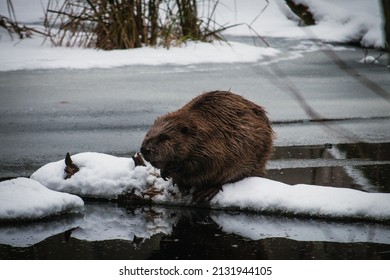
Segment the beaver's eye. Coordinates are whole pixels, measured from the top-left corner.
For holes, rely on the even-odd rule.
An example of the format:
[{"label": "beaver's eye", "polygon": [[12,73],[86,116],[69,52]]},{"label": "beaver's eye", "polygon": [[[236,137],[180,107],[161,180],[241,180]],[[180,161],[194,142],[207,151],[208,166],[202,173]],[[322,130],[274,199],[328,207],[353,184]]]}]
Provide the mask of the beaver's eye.
[{"label": "beaver's eye", "polygon": [[169,140],[169,136],[165,134],[161,134],[159,137],[159,141],[162,142],[167,141],[165,140]]},{"label": "beaver's eye", "polygon": [[185,126],[181,128],[181,133],[183,134],[187,134],[189,130],[187,126]]}]

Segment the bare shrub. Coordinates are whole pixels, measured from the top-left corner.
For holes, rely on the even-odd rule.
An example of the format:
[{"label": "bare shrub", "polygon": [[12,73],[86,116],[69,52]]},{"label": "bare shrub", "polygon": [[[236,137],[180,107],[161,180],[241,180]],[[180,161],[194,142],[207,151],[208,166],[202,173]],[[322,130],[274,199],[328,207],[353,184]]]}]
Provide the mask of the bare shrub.
[{"label": "bare shrub", "polygon": [[29,38],[31,37],[33,33],[41,34],[42,35],[46,35],[45,33],[34,28],[28,27],[24,25],[18,23],[13,5],[12,0],[7,0],[8,17],[0,14],[0,27],[6,29],[10,37],[13,38],[14,33],[15,34],[17,35],[19,39]]},{"label": "bare shrub", "polygon": [[220,1],[204,0],[212,5],[201,5],[209,9],[205,16],[200,17],[198,13],[198,5],[197,0],[69,0],[63,1],[49,0],[45,16],[45,27],[53,46],[73,46],[102,49],[106,50],[136,48],[144,46],[151,46],[162,45],[168,48],[174,44],[179,44],[184,41],[191,40],[210,41],[223,38],[220,32],[232,26],[219,26],[214,19],[216,7]]}]

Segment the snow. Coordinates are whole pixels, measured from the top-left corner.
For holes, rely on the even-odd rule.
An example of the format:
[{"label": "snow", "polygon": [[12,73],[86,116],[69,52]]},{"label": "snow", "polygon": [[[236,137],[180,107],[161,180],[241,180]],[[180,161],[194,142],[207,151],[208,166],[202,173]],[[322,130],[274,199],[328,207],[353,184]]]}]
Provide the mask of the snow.
[{"label": "snow", "polygon": [[[133,65],[153,65],[170,64],[185,65],[203,63],[228,63],[266,61],[278,61],[279,55],[284,59],[293,59],[297,57],[293,55],[289,57],[284,56],[280,50],[270,47],[249,45],[236,42],[217,42],[212,44],[196,42],[189,42],[179,47],[173,47],[168,50],[161,47],[153,48],[149,47],[130,50],[98,51],[100,50],[61,47],[52,48],[49,41],[38,36],[20,41],[11,41],[4,29],[0,29],[0,71],[65,68],[80,69],[118,67]],[[226,0],[217,7],[216,20],[220,25],[228,25],[241,24],[228,30],[223,34],[229,35],[295,38],[296,39],[318,39],[331,42],[360,42],[363,46],[372,47],[379,47],[384,46],[384,37],[382,33],[382,19],[379,1],[354,0],[352,10],[350,1],[324,0],[299,0],[309,6],[317,22],[315,26],[301,27],[296,16],[289,10],[283,0],[268,1],[250,0]],[[48,1],[33,0],[13,0],[18,21],[25,23],[30,23],[36,26],[43,20],[43,9]],[[0,14],[8,15],[6,1],[1,1],[0,6]]]},{"label": "snow", "polygon": [[[368,193],[351,189],[299,184],[293,186],[268,179],[257,177],[250,177],[235,183],[224,185],[222,189],[211,201],[211,207],[217,209],[238,209],[244,211],[251,211],[259,213],[270,212],[285,215],[330,218],[351,218],[369,220],[390,220],[390,194],[382,193]],[[190,201],[188,196],[181,197],[178,188],[169,181],[164,181],[160,176],[160,172],[149,164],[135,167],[132,159],[122,158],[96,153],[82,153],[72,156],[74,164],[80,167],[80,171],[75,174],[69,179],[64,179],[64,160],[47,164],[35,172],[31,177],[51,189],[75,194],[83,196],[114,198],[125,197],[131,193],[159,204],[189,205]]]},{"label": "snow", "polygon": [[293,185],[293,186],[264,178],[253,177],[244,179],[240,182],[225,185],[222,190],[213,198],[212,203],[218,207],[246,209],[258,212],[273,212],[291,215],[319,217],[346,218],[354,218],[386,220],[390,218],[390,194],[378,193],[368,193],[351,189],[301,184]]},{"label": "snow", "polygon": [[376,58],[372,56],[367,56],[357,61],[360,63],[367,64],[379,63],[377,59],[378,58]]},{"label": "snow", "polygon": [[81,198],[70,194],[53,191],[48,189],[38,182],[34,180],[26,178],[18,178],[1,182],[0,183],[0,220],[6,221],[19,220],[31,220],[44,218],[50,216],[71,212],[75,213],[82,212],[84,204]]},{"label": "snow", "polygon": [[[69,179],[64,178],[65,161],[63,160],[47,164],[32,174],[31,178],[40,182],[51,189],[58,191],[72,193],[77,195],[86,196],[112,198],[116,198],[117,194],[122,192],[127,182],[132,182],[132,175],[138,171],[134,169],[134,163],[132,159],[116,157],[104,154],[92,153],[88,152],[72,156],[72,160],[81,170]],[[139,182],[135,181],[135,183],[145,184],[146,181]],[[142,173],[139,178],[145,178]]]},{"label": "snow", "polygon": [[72,69],[107,68],[134,65],[153,65],[170,64],[183,65],[203,63],[224,63],[253,62],[276,56],[281,52],[276,49],[257,47],[235,42],[226,43],[224,42],[217,42],[212,44],[197,42],[189,42],[181,47],[171,48],[172,49],[146,47],[132,50],[122,50],[106,51],[90,49],[52,48],[48,43],[42,44],[42,38],[25,39],[16,45],[13,41],[1,42],[0,71],[67,68]]},{"label": "snow", "polygon": [[[298,0],[297,3],[302,3],[309,7],[313,15],[316,22],[315,26],[308,28],[313,35],[319,39],[327,41],[346,42],[356,41],[367,47],[380,47],[384,46],[384,38],[382,34],[383,25],[382,20],[382,14],[380,5],[380,1],[355,0],[353,1],[321,0]],[[351,4],[354,7],[351,9]]]},{"label": "snow", "polygon": [[[246,23],[238,27],[232,29],[228,29],[226,33],[234,35],[255,35],[254,31],[262,36],[291,38],[302,39],[317,39],[332,42],[360,42],[363,46],[370,47],[383,47],[384,43],[382,15],[380,1],[354,0],[353,1],[347,0],[343,1],[337,0],[293,0],[298,4],[305,4],[313,15],[316,22],[315,26],[299,26],[299,18],[291,12],[283,0],[266,1],[246,0],[237,1],[233,0],[227,0],[217,11],[218,16],[217,21],[223,23],[227,22],[232,23]],[[259,15],[264,8],[263,14]],[[236,3],[237,7],[232,9]],[[247,28],[249,24],[252,28]]]},{"label": "snow", "polygon": [[86,197],[117,199],[119,195],[129,192],[134,190],[136,195],[141,195],[141,191],[150,185],[159,186],[159,189],[168,189],[169,182],[164,181],[160,176],[159,171],[154,168],[149,164],[146,167],[142,166],[135,166],[134,162],[131,158],[117,157],[100,153],[87,152],[76,154],[71,156],[73,163],[81,169],[69,179],[65,179],[64,175],[65,161],[61,160],[47,164],[39,169],[31,175],[31,178],[38,181],[47,187],[53,190],[70,193]]}]

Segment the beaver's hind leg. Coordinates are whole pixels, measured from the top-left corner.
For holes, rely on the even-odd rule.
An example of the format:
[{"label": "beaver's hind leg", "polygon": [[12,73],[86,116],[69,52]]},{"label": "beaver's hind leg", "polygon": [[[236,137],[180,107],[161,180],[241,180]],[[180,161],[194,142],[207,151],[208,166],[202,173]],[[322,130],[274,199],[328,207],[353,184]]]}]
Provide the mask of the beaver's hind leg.
[{"label": "beaver's hind leg", "polygon": [[214,186],[212,187],[204,187],[194,191],[192,194],[192,202],[197,205],[210,206],[210,202],[214,197],[221,189],[221,186]]}]

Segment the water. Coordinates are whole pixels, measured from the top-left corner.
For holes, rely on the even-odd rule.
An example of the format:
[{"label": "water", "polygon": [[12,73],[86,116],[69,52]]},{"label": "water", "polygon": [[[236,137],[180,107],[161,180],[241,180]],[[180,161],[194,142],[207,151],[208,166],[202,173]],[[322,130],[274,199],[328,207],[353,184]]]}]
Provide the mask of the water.
[{"label": "water", "polygon": [[351,188],[369,192],[390,192],[390,155],[390,143],[356,143],[352,144],[341,144],[337,145],[327,144],[319,146],[281,147],[276,149],[272,160],[269,165],[268,177],[272,179],[292,184],[297,184],[302,183],[309,184]]},{"label": "water", "polygon": [[[63,216],[44,221],[24,224],[0,224],[0,259],[390,259],[390,224],[299,218],[228,211],[213,211],[202,209],[150,206],[132,206],[111,202],[86,201],[85,216]],[[390,160],[389,162],[390,143],[354,144],[327,145],[318,146],[277,147],[269,164],[268,177],[291,184],[300,183],[346,187],[372,192],[390,192],[389,176]]]},{"label": "water", "polygon": [[[169,208],[148,207],[134,208],[105,203],[104,204],[88,203],[86,206],[87,214],[84,220],[80,217],[80,226],[47,237],[42,241],[32,245],[25,244],[21,247],[0,244],[0,259],[390,259],[389,225],[308,220],[280,217],[244,214],[235,212],[222,212]],[[41,230],[53,230],[53,222],[47,228],[44,224],[36,223],[30,227],[25,225],[16,229],[8,225],[8,230],[17,235],[24,230],[32,235],[32,227]],[[95,211],[109,214],[120,213],[121,217],[113,216],[96,220]],[[4,225],[0,230],[4,234]]]}]

